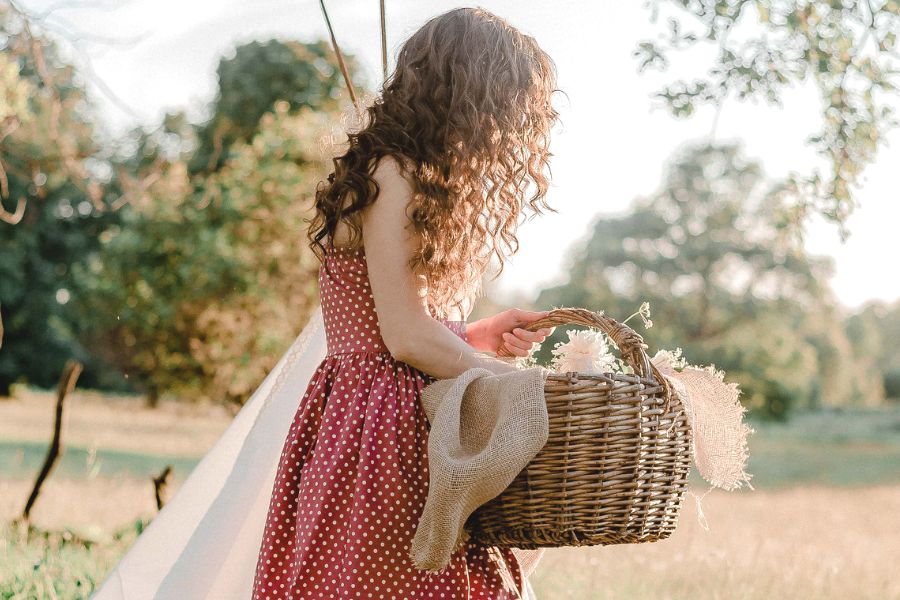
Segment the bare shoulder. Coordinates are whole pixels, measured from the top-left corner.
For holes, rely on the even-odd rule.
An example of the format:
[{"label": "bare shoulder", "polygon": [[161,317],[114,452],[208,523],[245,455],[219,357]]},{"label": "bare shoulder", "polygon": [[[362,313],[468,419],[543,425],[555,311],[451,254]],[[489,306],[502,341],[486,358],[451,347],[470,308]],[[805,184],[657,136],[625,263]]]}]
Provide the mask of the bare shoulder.
[{"label": "bare shoulder", "polygon": [[386,155],[377,159],[373,173],[373,177],[379,185],[382,191],[388,190],[401,193],[405,192],[410,193],[412,189],[407,169],[396,156]]},{"label": "bare shoulder", "polygon": [[388,263],[396,262],[399,257],[411,254],[415,245],[410,229],[411,218],[409,208],[413,195],[411,183],[406,179],[406,173],[397,158],[386,156],[380,158],[373,168],[373,177],[379,188],[378,197],[361,211],[363,232],[363,237],[367,246],[370,250],[369,256],[374,264],[381,259]]}]

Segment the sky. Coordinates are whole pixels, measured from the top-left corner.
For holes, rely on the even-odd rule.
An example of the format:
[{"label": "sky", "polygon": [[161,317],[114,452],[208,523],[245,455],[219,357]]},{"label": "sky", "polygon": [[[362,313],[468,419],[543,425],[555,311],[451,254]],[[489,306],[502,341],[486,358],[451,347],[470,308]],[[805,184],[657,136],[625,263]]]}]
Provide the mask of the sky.
[{"label": "sky", "polygon": [[[559,211],[530,219],[519,228],[520,251],[509,260],[502,276],[488,288],[495,297],[534,298],[541,288],[565,281],[567,249],[589,232],[594,219],[625,213],[635,198],[650,195],[660,187],[669,158],[684,144],[709,137],[715,120],[712,109],[703,109],[688,120],[676,120],[655,104],[651,94],[675,75],[701,76],[708,66],[702,55],[688,56],[669,74],[639,73],[632,52],[637,42],[659,33],[643,3],[602,0],[555,0],[546,3],[521,0],[486,0],[478,3],[534,37],[556,62],[559,88],[566,93],[556,98],[562,121],[553,132],[552,184],[547,201]],[[113,133],[137,122],[155,126],[166,110],[188,109],[188,114],[200,120],[216,88],[215,69],[220,58],[245,41],[271,38],[309,40],[328,36],[317,0],[68,0],[50,21],[56,30],[79,36],[70,59],[95,73],[88,84],[104,118]],[[900,204],[896,201],[900,152],[900,132],[894,130],[873,164],[867,168],[857,197],[860,205],[848,222],[851,237],[842,244],[836,227],[818,218],[808,225],[807,249],[814,254],[831,256],[836,263],[832,286],[840,302],[852,310],[871,298],[892,301],[900,298],[900,270],[890,262],[900,257],[900,239],[896,233]],[[759,160],[771,179],[823,165],[805,139],[819,128],[819,100],[813,88],[790,89],[780,107],[731,100],[722,107],[715,128],[716,141],[742,141],[746,156]],[[340,46],[360,59],[373,89],[382,81],[377,0],[330,0],[325,2]],[[430,17],[461,5],[441,0],[386,0],[389,55],[392,59],[401,42]],[[35,13],[61,3],[53,0],[16,0],[19,6]]]}]

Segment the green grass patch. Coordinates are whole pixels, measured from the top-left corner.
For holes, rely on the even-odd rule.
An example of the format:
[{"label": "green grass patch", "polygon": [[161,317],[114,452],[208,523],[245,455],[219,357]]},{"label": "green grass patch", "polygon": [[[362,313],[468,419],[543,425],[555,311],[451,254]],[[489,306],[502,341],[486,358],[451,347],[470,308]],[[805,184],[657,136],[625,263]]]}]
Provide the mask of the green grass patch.
[{"label": "green grass patch", "polygon": [[841,486],[867,485],[900,482],[900,406],[882,410],[837,409],[797,413],[788,423],[748,421],[756,431],[749,439],[750,456],[747,469],[753,476],[753,487],[781,487],[814,483]]},{"label": "green grass patch", "polygon": [[140,519],[113,532],[64,530],[60,531],[48,531],[37,528],[6,524],[0,527],[0,600],[31,600],[56,598],[70,600],[87,600],[105,578],[117,561],[147,525],[148,521]]},{"label": "green grass patch", "polygon": [[[67,446],[55,467],[52,477],[82,478],[95,476],[143,478],[158,474],[167,464],[172,464],[176,473],[185,474],[191,472],[199,461],[199,457],[176,457],[145,453],[106,449],[97,449],[95,453],[83,447]],[[2,441],[0,445],[0,477],[14,479],[34,477],[45,460],[48,444],[44,442],[14,442]]]}]

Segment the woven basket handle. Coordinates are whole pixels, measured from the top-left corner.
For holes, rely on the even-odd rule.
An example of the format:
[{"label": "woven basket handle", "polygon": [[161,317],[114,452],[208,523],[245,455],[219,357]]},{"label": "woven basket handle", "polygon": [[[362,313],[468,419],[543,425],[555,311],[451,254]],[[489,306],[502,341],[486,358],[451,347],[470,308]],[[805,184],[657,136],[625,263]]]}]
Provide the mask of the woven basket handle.
[{"label": "woven basket handle", "polygon": [[[569,324],[574,325],[583,325],[599,329],[607,334],[614,342],[620,350],[623,360],[641,376],[662,379],[652,364],[645,350],[648,346],[644,342],[642,337],[630,327],[602,313],[574,307],[552,309],[545,317],[529,323],[520,327],[529,331],[534,331],[543,328]],[[505,346],[501,346],[497,354],[506,357],[513,355],[507,351]]]}]

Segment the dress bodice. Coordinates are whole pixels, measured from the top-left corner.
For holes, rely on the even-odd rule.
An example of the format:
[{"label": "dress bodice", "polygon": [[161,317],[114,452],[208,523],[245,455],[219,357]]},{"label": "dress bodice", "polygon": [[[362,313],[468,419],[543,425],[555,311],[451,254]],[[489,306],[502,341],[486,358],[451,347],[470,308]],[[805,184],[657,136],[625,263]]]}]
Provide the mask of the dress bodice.
[{"label": "dress bodice", "polygon": [[[382,338],[369,282],[364,248],[352,249],[325,244],[325,260],[319,268],[319,289],[325,329],[328,355],[356,352],[368,353],[375,352],[389,352]],[[443,323],[460,338],[466,339],[466,321],[439,319],[433,307],[428,306],[432,316]]]}]

